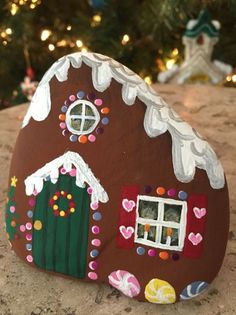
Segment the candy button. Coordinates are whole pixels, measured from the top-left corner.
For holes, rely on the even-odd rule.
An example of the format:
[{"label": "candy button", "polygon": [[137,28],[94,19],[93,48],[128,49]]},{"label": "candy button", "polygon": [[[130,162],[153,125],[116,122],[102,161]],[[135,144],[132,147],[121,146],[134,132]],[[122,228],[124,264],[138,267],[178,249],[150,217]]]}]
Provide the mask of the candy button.
[{"label": "candy button", "polygon": [[76,100],[76,96],[74,95],[70,95],[69,98],[70,101],[73,102]]},{"label": "candy button", "polygon": [[95,249],[90,252],[90,256],[93,258],[97,257],[99,255],[99,251],[96,249]]},{"label": "candy button", "polygon": [[64,174],[68,173],[67,172],[65,168],[61,168],[60,171],[60,173],[64,175]]},{"label": "candy button", "polygon": [[100,221],[102,217],[101,213],[99,212],[95,212],[93,215],[93,219],[96,221]]},{"label": "candy button", "polygon": [[92,245],[98,247],[101,245],[101,241],[98,239],[93,239],[91,242]]},{"label": "candy button", "polygon": [[29,205],[33,207],[35,204],[35,200],[32,198],[30,198],[28,202]]},{"label": "candy button", "polygon": [[109,118],[108,117],[104,117],[103,119],[102,117],[102,123],[103,125],[107,125],[109,122]]},{"label": "candy button", "polygon": [[26,244],[26,250],[31,251],[32,249],[32,244]]},{"label": "candy button", "polygon": [[30,218],[34,217],[33,216],[33,211],[29,210],[27,213],[27,216]]},{"label": "candy button", "polygon": [[63,105],[61,108],[61,110],[64,114],[67,110],[67,106]]},{"label": "candy button", "polygon": [[92,134],[88,136],[88,140],[91,142],[95,142],[96,140],[96,136]]},{"label": "candy button", "polygon": [[87,141],[87,136],[83,135],[81,135],[80,137],[79,135],[78,141],[81,143],[85,144]]},{"label": "candy button", "polygon": [[67,197],[67,199],[70,199],[68,200],[72,199],[72,195],[70,194],[68,194]]},{"label": "candy button", "polygon": [[32,261],[33,263],[33,259],[32,255],[27,255],[26,260],[31,263]]},{"label": "candy button", "polygon": [[98,106],[101,106],[103,102],[102,99],[95,99],[94,104]]},{"label": "candy button", "polygon": [[62,135],[65,136],[69,134],[69,131],[66,129],[65,128],[62,132]]},{"label": "candy button", "polygon": [[142,255],[145,254],[145,249],[142,247],[138,247],[137,250],[136,250],[138,255]]},{"label": "candy button", "polygon": [[148,250],[148,254],[151,258],[152,257],[156,256],[156,251],[154,249],[150,249]]},{"label": "candy button", "polygon": [[70,169],[72,170],[69,172],[69,175],[73,177],[76,176],[76,169],[72,168],[74,169]]},{"label": "candy button", "polygon": [[70,104],[69,100],[65,100],[64,103],[66,107],[70,105]]},{"label": "candy button", "polygon": [[26,223],[26,228],[27,230],[31,230],[32,228],[32,224],[29,222]]},{"label": "candy button", "polygon": [[32,239],[32,234],[27,234],[26,236],[26,240],[29,241],[33,240]]},{"label": "candy button", "polygon": [[76,142],[78,138],[77,137],[76,135],[71,135],[69,139],[70,139],[71,142]]},{"label": "candy button", "polygon": [[98,209],[98,203],[96,202],[94,202],[90,204],[91,209],[94,210]]},{"label": "candy button", "polygon": [[77,96],[77,98],[82,99],[84,97],[85,93],[82,91],[78,91]]},{"label": "candy button", "polygon": [[91,195],[93,191],[92,187],[88,187],[87,190],[88,194],[90,194]]},{"label": "candy button", "polygon": [[91,101],[94,101],[95,97],[95,94],[93,93],[88,93],[87,95],[87,99]]},{"label": "candy button", "polygon": [[40,220],[36,220],[34,223],[34,229],[37,230],[41,230],[42,228],[42,224]]},{"label": "candy button", "polygon": [[101,113],[104,114],[108,114],[110,111],[111,110],[107,107],[105,107],[101,109]]},{"label": "candy button", "polygon": [[96,273],[94,272],[90,272],[89,271],[88,276],[91,280],[97,280],[98,277]]},{"label": "candy button", "polygon": [[167,260],[169,257],[169,256],[168,252],[164,251],[163,251],[159,253],[159,257],[163,260]]},{"label": "candy button", "polygon": [[176,189],[172,188],[170,189],[169,189],[167,193],[169,195],[167,196],[174,197],[176,194]]},{"label": "candy button", "polygon": [[104,130],[102,127],[98,127],[96,130],[96,132],[99,136],[99,134],[103,134]]},{"label": "candy button", "polygon": [[10,212],[13,213],[14,213],[16,209],[15,210],[15,206],[10,206]]},{"label": "candy button", "polygon": [[60,114],[59,116],[59,120],[64,121],[65,121],[65,114]]},{"label": "candy button", "polygon": [[61,210],[60,212],[60,216],[63,217],[65,216],[65,211]]},{"label": "candy button", "polygon": [[12,220],[11,223],[11,227],[16,227],[16,221]]},{"label": "candy button", "polygon": [[92,233],[95,234],[99,234],[100,232],[100,228],[97,226],[93,226],[92,229]]},{"label": "candy button", "polygon": [[152,187],[149,185],[145,185],[144,188],[144,192],[146,193],[150,193],[152,191]]},{"label": "candy button", "polygon": [[162,187],[158,187],[156,190],[157,194],[160,195],[164,195],[165,193],[165,189]]},{"label": "candy button", "polygon": [[97,269],[98,264],[97,261],[93,261],[89,262],[89,267],[92,271],[93,270]]},{"label": "candy button", "polygon": [[179,260],[180,257],[179,254],[175,253],[173,254],[172,255],[172,259],[175,261]]},{"label": "candy button", "polygon": [[25,229],[25,225],[20,225],[20,230],[21,232],[25,232],[26,228]]},{"label": "candy button", "polygon": [[59,125],[61,129],[65,129],[66,128],[66,124],[63,122],[62,121]]},{"label": "candy button", "polygon": [[178,195],[179,199],[184,200],[188,199],[187,198],[187,193],[183,191],[179,191]]}]

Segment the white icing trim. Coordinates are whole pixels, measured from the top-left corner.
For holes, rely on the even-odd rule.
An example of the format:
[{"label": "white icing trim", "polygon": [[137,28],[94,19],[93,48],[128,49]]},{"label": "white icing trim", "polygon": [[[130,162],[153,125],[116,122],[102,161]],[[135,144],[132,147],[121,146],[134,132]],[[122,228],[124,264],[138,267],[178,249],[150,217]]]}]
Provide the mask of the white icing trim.
[{"label": "white icing trim", "polygon": [[194,177],[196,167],[206,170],[212,187],[216,189],[223,188],[225,182],[223,169],[214,152],[208,143],[174,112],[152,88],[148,85],[136,74],[123,65],[108,57],[99,54],[82,52],[68,55],[63,57],[53,64],[51,68],[45,74],[39,85],[23,122],[23,128],[27,125],[31,117],[38,121],[44,120],[49,114],[51,107],[50,92],[50,88],[49,84],[54,75],[61,82],[67,80],[69,67],[79,68],[83,62],[92,68],[92,77],[94,88],[98,91],[102,92],[109,87],[112,79],[114,79],[122,85],[122,95],[124,102],[128,105],[133,105],[137,96],[147,107],[144,119],[144,128],[149,137],[155,137],[162,134],[168,130],[172,137],[173,149],[172,149],[174,169],[175,174],[178,180],[182,182],[190,182]]},{"label": "white icing trim", "polygon": [[[137,201],[136,214],[136,220],[135,229],[134,242],[153,247],[158,248],[170,250],[181,251],[183,250],[184,243],[186,232],[187,209],[187,205],[186,201],[183,201],[158,197],[149,196],[143,195],[138,195]],[[139,217],[139,201],[141,200],[150,201],[154,202],[158,202],[158,217],[156,220],[152,219],[147,219]],[[179,229],[179,246],[170,246],[170,238],[166,245],[161,243],[161,231],[163,226],[173,228]],[[164,204],[182,205],[182,208],[180,222],[178,223],[176,222],[164,221]],[[144,225],[149,224],[152,226],[156,226],[156,241],[154,242],[147,239],[147,232],[143,239],[138,238],[138,225],[139,223]]]},{"label": "white icing trim", "polygon": [[106,192],[94,175],[89,167],[78,153],[69,151],[64,154],[48,163],[31,175],[26,178],[25,181],[26,195],[31,196],[35,189],[39,194],[43,188],[44,182],[49,175],[51,182],[55,184],[57,182],[59,175],[59,168],[63,166],[68,173],[72,168],[72,164],[76,169],[76,185],[79,187],[84,188],[86,182],[92,189],[91,202],[96,202],[100,201],[104,203],[108,202],[109,198]]}]

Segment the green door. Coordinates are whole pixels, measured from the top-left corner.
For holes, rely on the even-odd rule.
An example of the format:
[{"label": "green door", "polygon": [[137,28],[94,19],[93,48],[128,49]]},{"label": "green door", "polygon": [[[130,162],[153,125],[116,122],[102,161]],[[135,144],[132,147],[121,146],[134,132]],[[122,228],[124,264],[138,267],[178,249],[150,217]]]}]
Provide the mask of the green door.
[{"label": "green door", "polygon": [[79,188],[75,183],[75,178],[68,175],[60,175],[56,184],[54,184],[49,180],[45,182],[42,190],[36,198],[36,203],[34,211],[33,222],[34,226],[33,233],[33,247],[32,247],[34,262],[37,266],[49,271],[53,271],[79,278],[85,278],[87,254],[88,233],[89,211],[89,205],[90,201],[86,188]]}]

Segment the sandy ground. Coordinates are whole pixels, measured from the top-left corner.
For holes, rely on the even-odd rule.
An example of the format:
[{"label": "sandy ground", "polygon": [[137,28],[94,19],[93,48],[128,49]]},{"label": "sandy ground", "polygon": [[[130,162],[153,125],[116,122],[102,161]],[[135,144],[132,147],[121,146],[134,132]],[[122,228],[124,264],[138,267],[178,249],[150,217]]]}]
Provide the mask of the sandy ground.
[{"label": "sandy ground", "polygon": [[75,280],[67,280],[40,272],[23,263],[10,249],[4,230],[4,206],[7,190],[7,180],[10,161],[16,137],[20,127],[22,118],[27,108],[27,104],[12,108],[0,112],[0,209],[0,263],[0,315],[12,314],[16,315],[57,314],[77,315],[94,314],[98,315],[115,314],[155,314],[162,315],[166,314],[197,315],[210,314],[214,315],[229,314],[236,314],[236,234],[235,230],[236,224],[236,196],[235,192],[236,180],[236,170],[235,166],[236,156],[236,89],[218,87],[192,86],[158,85],[154,86],[167,102],[172,105],[183,118],[188,121],[203,135],[208,139],[220,158],[225,170],[229,186],[231,206],[231,223],[227,251],[222,269],[208,291],[201,296],[193,300],[172,305],[157,305],[139,302],[127,298],[107,286],[94,284],[85,284]]}]

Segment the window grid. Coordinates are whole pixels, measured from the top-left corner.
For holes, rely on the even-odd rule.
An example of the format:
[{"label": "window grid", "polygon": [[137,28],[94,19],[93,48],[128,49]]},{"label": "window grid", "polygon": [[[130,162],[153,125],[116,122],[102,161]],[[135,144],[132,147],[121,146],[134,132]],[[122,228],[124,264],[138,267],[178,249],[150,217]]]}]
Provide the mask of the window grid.
[{"label": "window grid", "polygon": [[[138,243],[158,248],[167,249],[171,250],[182,251],[184,243],[185,234],[186,226],[187,204],[185,201],[182,201],[170,199],[156,197],[139,195],[137,201],[136,214],[135,237],[135,242]],[[158,202],[158,215],[157,220],[143,218],[139,217],[139,200],[152,201]],[[180,205],[182,206],[180,222],[179,223],[170,221],[164,221],[164,204]],[[167,240],[166,244],[161,244],[162,230],[165,227],[178,229],[178,245],[171,245],[171,237],[167,236]],[[156,231],[155,242],[147,239],[148,235],[148,231],[144,231],[144,237],[139,239],[138,235],[138,223],[143,225],[148,224],[156,227]]]}]

